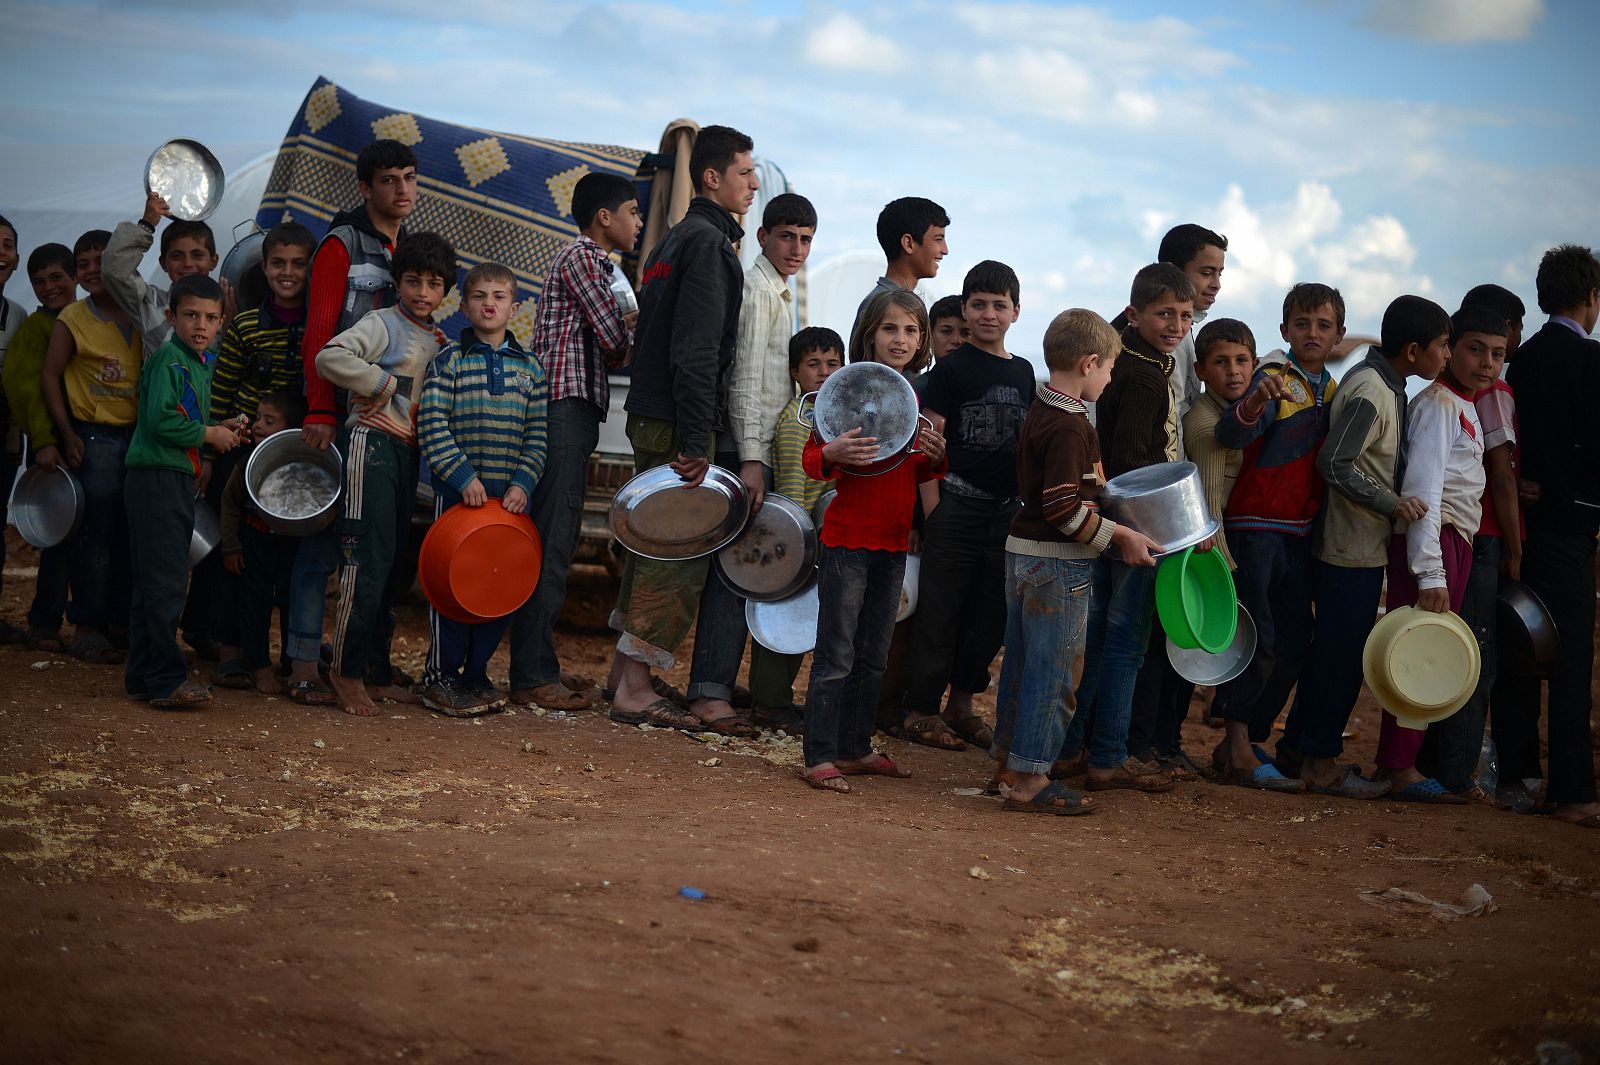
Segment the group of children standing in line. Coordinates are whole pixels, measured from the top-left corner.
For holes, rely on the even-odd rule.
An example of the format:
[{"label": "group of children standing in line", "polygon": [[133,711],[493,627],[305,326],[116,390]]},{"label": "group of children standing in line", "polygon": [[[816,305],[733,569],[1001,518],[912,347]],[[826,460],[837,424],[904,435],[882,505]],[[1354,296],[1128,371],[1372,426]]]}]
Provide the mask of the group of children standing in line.
[{"label": "group of children standing in line", "polygon": [[[614,174],[584,176],[571,201],[579,236],[550,265],[530,351],[508,334],[518,286],[509,268],[482,263],[461,282],[467,331],[447,339],[432,318],[457,277],[456,254],[442,237],[403,228],[417,198],[415,155],[394,140],[373,143],[356,160],[361,207],[341,213],[320,245],[295,222],[273,227],[263,241],[264,302],[234,314],[234,294],[208,277],[218,258],[204,223],[172,222],[160,234],[170,292],[144,283],[136,268],[167,208],[152,195],[140,220],[32,252],[26,268],[42,307],[31,316],[6,302],[5,400],[35,463],[74,468],[88,497],[83,526],[69,543],[44,551],[26,633],[9,626],[0,639],[57,648],[63,611],[78,629],[69,651],[89,661],[125,662],[128,694],[162,708],[204,703],[209,688],[189,680],[176,635],[220,648],[215,681],[372,715],[376,697],[421,702],[446,714],[479,714],[508,700],[487,678],[487,661],[510,628],[512,700],[562,710],[593,706],[594,696],[561,670],[551,636],[578,536],[586,469],[609,403],[607,374],[629,363],[628,431],[639,471],[667,463],[691,485],[715,462],[741,477],[756,509],[774,489],[809,508],[835,489],[821,524],[816,652],[803,706],[792,694],[801,658],[753,650],[747,703],[735,683],[744,652],[743,600],[704,561],[665,563],[627,555],[613,624],[620,640],[603,696],[611,719],[750,736],[763,726],[804,733],[807,784],[843,793],[851,775],[910,775],[871,744],[875,727],[932,747],[987,746],[1006,810],[1078,815],[1094,801],[1063,782],[1082,775],[1088,790],[1164,791],[1201,770],[1182,750],[1180,729],[1193,691],[1166,662],[1154,613],[1155,542],[1099,512],[1107,477],[1188,457],[1200,468],[1222,549],[1259,634],[1255,660],[1214,699],[1226,731],[1210,762],[1227,782],[1264,790],[1439,803],[1468,801],[1489,702],[1510,788],[1538,776],[1538,681],[1492,677],[1494,590],[1502,572],[1538,590],[1563,632],[1563,660],[1550,680],[1550,802],[1565,820],[1600,827],[1587,725],[1594,599],[1594,537],[1600,525],[1596,425],[1581,409],[1600,363],[1588,334],[1600,313],[1600,263],[1583,247],[1554,248],[1538,270],[1540,304],[1552,320],[1520,350],[1511,375],[1532,418],[1519,420],[1500,366],[1517,349],[1524,309],[1504,288],[1475,288],[1454,317],[1423,297],[1401,296],[1384,313],[1381,344],[1337,384],[1326,366],[1345,333],[1343,297],[1325,284],[1296,284],[1283,303],[1284,352],[1262,358],[1242,321],[1205,318],[1220,291],[1227,239],[1195,224],[1171,230],[1114,325],[1082,308],[1057,314],[1044,335],[1045,383],[1004,345],[1021,309],[1017,274],[999,261],[980,262],[931,314],[915,290],[947,253],[945,210],[922,197],[892,201],[877,222],[888,265],[845,340],[828,328],[795,329],[790,279],[805,265],[818,223],[812,204],[793,193],[772,198],[756,231],[762,254],[744,271],[734,250],[759,183],[748,136],[714,125],[698,132],[690,164],[696,198],[642,267],[638,311],[624,315],[611,293],[612,253],[631,251],[642,227],[634,182]],[[421,461],[427,464],[438,508],[496,500],[538,525],[545,553],[537,593],[512,616],[469,626],[430,612],[430,652],[421,685],[391,664],[395,598]],[[1338,763],[1344,727],[1361,685],[1360,651],[1386,582],[1389,605],[1460,611],[1485,643],[1485,676],[1467,709],[1422,734],[1385,715],[1375,779]],[[345,465],[342,516],[327,532],[295,539],[274,532],[243,491],[241,454],[274,432],[297,427],[312,447],[338,445]],[[845,362],[877,361],[913,379],[928,421],[909,460],[878,474],[879,442],[852,431],[825,442],[810,430],[809,395]],[[221,509],[224,547],[212,573],[184,568],[198,489]],[[916,616],[895,625],[908,550],[923,554]],[[682,694],[659,678],[692,628],[697,632],[689,688]],[[340,573],[327,685],[319,673],[326,580]],[[996,724],[992,731],[972,707],[1004,645]],[[17,264],[15,230],[0,220],[0,283]],[[270,659],[269,622],[277,609],[287,617],[278,669]],[[1297,693],[1275,755],[1262,747],[1292,690]],[[1432,382],[1408,403],[1407,378]]]}]

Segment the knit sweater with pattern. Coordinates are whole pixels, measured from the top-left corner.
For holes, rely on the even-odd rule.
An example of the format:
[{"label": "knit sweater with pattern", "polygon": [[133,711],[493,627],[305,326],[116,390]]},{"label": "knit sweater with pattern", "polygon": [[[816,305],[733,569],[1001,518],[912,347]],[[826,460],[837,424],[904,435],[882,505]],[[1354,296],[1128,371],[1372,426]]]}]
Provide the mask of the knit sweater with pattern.
[{"label": "knit sweater with pattern", "polygon": [[325,382],[350,391],[350,413],[346,424],[351,428],[365,424],[411,445],[416,442],[415,409],[426,371],[447,340],[433,323],[416,320],[400,304],[366,314],[356,325],[332,338],[315,358],[316,371]]},{"label": "knit sweater with pattern", "polygon": [[1065,559],[1090,559],[1108,548],[1117,525],[1100,515],[1096,500],[1104,482],[1098,438],[1082,401],[1058,392],[1041,382],[1024,421],[1018,447],[1018,482],[1021,505],[1012,522],[1005,550],[1018,554]]},{"label": "knit sweater with pattern", "polygon": [[548,390],[543,368],[508,335],[498,348],[492,348],[468,328],[457,343],[449,344],[435,359],[424,384],[417,422],[419,444],[432,473],[459,496],[476,476],[491,497],[500,498],[513,485],[530,497],[545,468]]}]

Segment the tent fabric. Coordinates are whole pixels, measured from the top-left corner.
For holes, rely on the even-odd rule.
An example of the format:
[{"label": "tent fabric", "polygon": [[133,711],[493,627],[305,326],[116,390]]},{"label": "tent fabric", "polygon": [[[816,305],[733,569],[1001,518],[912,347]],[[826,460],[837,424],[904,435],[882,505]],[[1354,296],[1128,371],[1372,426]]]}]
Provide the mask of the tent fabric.
[{"label": "tent fabric", "polygon": [[[358,203],[354,162],[360,150],[375,139],[390,138],[409,144],[418,156],[418,205],[406,223],[409,230],[438,232],[452,243],[463,269],[491,260],[508,266],[518,279],[522,305],[509,326],[522,344],[530,342],[536,317],[536,302],[551,260],[578,232],[571,215],[571,196],[576,182],[589,171],[614,172],[638,181],[641,204],[650,204],[654,172],[639,177],[644,151],[628,147],[556,141],[454,125],[363,100],[320,76],[306,97],[282,143],[256,217],[263,229],[288,219],[306,224],[320,240],[335,213]],[[467,326],[456,284],[437,315],[447,335],[454,336]]]}]

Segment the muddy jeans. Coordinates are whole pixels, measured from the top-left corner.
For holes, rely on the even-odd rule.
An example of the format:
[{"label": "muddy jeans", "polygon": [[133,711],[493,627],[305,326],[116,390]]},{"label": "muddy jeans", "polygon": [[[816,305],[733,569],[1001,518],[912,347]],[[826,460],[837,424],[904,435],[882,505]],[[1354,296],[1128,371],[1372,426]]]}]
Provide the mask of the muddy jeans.
[{"label": "muddy jeans", "polygon": [[1099,769],[1115,769],[1128,758],[1126,744],[1135,685],[1145,657],[1154,609],[1155,567],[1132,567],[1107,553],[1091,562],[1092,594],[1086,631],[1084,671],[1076,693],[1078,708],[1068,727],[1061,751],[1062,757],[1074,757],[1088,748],[1090,766]]},{"label": "muddy jeans", "polygon": [[[623,572],[616,606],[611,619],[611,627],[620,633],[617,648],[624,655],[658,670],[672,669],[675,663],[675,651],[693,628],[709,572],[709,557],[677,562],[666,562],[643,558],[629,551],[624,557]],[[629,414],[626,429],[634,449],[636,470],[641,472],[676,461],[681,447],[674,422]]]},{"label": "muddy jeans", "polygon": [[1005,757],[1009,768],[1020,773],[1047,774],[1062,747],[1077,706],[1072,677],[1075,660],[1084,648],[1091,590],[1091,561],[1044,558],[1007,552],[1005,654],[1001,668],[994,739],[989,755],[997,761]]},{"label": "muddy jeans", "polygon": [[905,552],[822,547],[818,575],[818,630],[805,712],[804,758],[807,766],[870,756],[878,700],[904,579]]}]

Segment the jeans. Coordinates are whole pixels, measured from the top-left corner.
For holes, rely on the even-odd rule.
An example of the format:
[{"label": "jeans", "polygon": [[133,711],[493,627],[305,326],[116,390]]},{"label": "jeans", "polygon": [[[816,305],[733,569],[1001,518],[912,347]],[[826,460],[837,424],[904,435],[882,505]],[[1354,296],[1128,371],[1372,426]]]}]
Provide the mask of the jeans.
[{"label": "jeans", "polygon": [[1374,623],[1382,592],[1385,571],[1383,567],[1342,567],[1319,561],[1315,563],[1315,611],[1314,639],[1278,749],[1314,758],[1337,758],[1343,751],[1343,733],[1364,681],[1362,659],[1367,636]]},{"label": "jeans", "polygon": [[[709,567],[699,606],[691,664],[690,682],[685,695],[690,699],[730,699],[744,653],[748,631],[745,619],[745,600],[721,575],[715,565]],[[715,465],[738,474],[741,463],[737,451],[718,450],[715,454]],[[765,486],[769,492],[772,487],[772,471],[765,467]],[[731,444],[734,438],[730,434],[725,439]]]},{"label": "jeans", "polygon": [[1500,538],[1492,536],[1474,537],[1472,545],[1472,565],[1459,615],[1473,630],[1479,644],[1481,665],[1478,683],[1467,703],[1454,715],[1429,726],[1417,759],[1417,768],[1453,791],[1464,791],[1473,786],[1477,765],[1481,754],[1490,696],[1497,674],[1496,614],[1502,547]]},{"label": "jeans", "polygon": [[[1522,565],[1522,579],[1544,603],[1560,635],[1560,658],[1547,678],[1548,748],[1549,765],[1547,796],[1550,802],[1579,804],[1596,801],[1596,790],[1590,719],[1592,703],[1593,643],[1596,622],[1594,537],[1580,532],[1541,529],[1530,523]],[[1508,687],[1509,700],[1495,703],[1496,733],[1503,777],[1537,776],[1538,748],[1539,680],[1524,678]],[[1503,709],[1509,720],[1504,731],[1500,724]]]},{"label": "jeans", "polygon": [[84,456],[75,471],[86,495],[83,522],[70,544],[68,572],[72,600],[67,613],[72,624],[102,631],[127,625],[131,601],[128,516],[124,503],[125,458],[132,430],[74,422],[72,427],[84,444]]},{"label": "jeans", "polygon": [[263,531],[241,520],[239,535],[243,551],[244,571],[238,579],[238,629],[245,668],[253,671],[271,665],[270,638],[272,616],[280,604],[289,600],[293,569],[301,543],[295,538]]},{"label": "jeans", "polygon": [[530,501],[530,514],[540,535],[543,552],[539,582],[529,600],[512,615],[510,623],[510,688],[531,689],[559,682],[561,673],[553,632],[565,603],[570,564],[580,539],[589,460],[597,445],[602,411],[588,400],[566,397],[549,404],[546,464]]},{"label": "jeans", "polygon": [[195,487],[193,474],[171,470],[136,468],[127,471],[126,508],[133,573],[128,655],[124,683],[128,694],[158,699],[172,694],[187,678],[187,664],[177,641],[177,631],[188,588],[187,553],[194,525]]},{"label": "jeans", "polygon": [[1241,676],[1221,687],[1227,694],[1221,714],[1225,719],[1247,723],[1251,742],[1266,742],[1273,724],[1300,677],[1313,638],[1312,563],[1311,537],[1268,531],[1239,531],[1228,536],[1238,568],[1235,578],[1239,601],[1251,615],[1257,632],[1257,649],[1251,664]]},{"label": "jeans", "polygon": [[328,581],[338,568],[340,541],[337,520],[327,528],[299,539],[290,576],[288,608],[288,629],[283,653],[292,661],[315,662],[320,658],[326,607]]},{"label": "jeans", "polygon": [[1091,561],[1035,557],[1007,552],[1007,622],[1005,632],[1006,653],[1001,666],[995,736],[989,755],[997,761],[1005,757],[1009,768],[1020,773],[1047,774],[1062,746],[1077,706],[1073,685],[1073,666],[1084,645],[1090,599]]},{"label": "jeans", "polygon": [[922,566],[911,638],[904,666],[905,711],[937,715],[947,683],[955,691],[977,694],[987,689],[990,679],[989,669],[1002,644],[1006,625],[1006,582],[1005,543],[1017,504],[957,496],[946,489],[932,515],[924,520]]},{"label": "jeans", "polygon": [[867,549],[833,548],[822,546],[818,579],[819,612],[817,637],[805,712],[804,758],[807,766],[869,756],[879,695],[902,588],[906,553]]},{"label": "jeans", "polygon": [[1086,632],[1084,669],[1077,691],[1078,710],[1068,727],[1061,754],[1073,758],[1088,747],[1090,766],[1099,769],[1115,769],[1128,758],[1126,744],[1135,684],[1144,660],[1154,612],[1155,567],[1132,567],[1109,555],[1102,555],[1091,563],[1091,600]]}]

